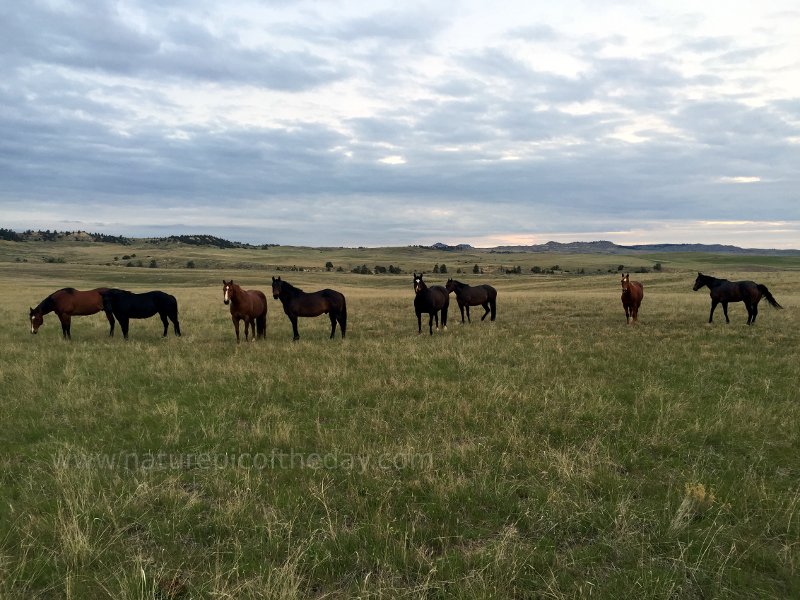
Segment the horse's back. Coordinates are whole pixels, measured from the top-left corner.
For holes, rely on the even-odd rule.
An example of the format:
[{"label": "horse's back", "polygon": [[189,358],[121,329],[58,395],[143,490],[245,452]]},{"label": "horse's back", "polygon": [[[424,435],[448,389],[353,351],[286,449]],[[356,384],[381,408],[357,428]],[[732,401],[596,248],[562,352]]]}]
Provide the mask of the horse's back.
[{"label": "horse's back", "polygon": [[444,286],[438,285],[434,285],[429,288],[431,294],[431,298],[433,302],[434,308],[440,309],[449,305],[449,294]]}]

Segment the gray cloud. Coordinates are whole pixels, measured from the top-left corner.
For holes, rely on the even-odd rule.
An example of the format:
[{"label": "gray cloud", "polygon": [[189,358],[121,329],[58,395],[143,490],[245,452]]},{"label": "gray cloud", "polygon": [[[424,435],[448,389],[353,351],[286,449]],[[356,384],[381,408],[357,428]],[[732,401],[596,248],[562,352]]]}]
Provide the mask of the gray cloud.
[{"label": "gray cloud", "polygon": [[[79,3],[57,11],[47,4],[29,3],[0,10],[0,33],[3,37],[0,100],[0,206],[5,214],[63,222],[69,219],[140,231],[160,228],[239,232],[244,237],[289,243],[408,243],[433,236],[466,239],[494,234],[596,231],[597,224],[709,219],[800,220],[797,200],[800,115],[799,97],[754,96],[771,74],[738,67],[770,55],[774,48],[725,36],[675,40],[674,51],[622,56],[608,51],[628,41],[619,32],[580,38],[547,23],[510,26],[506,35],[483,47],[438,47],[450,24],[442,13],[379,9],[356,18],[340,18],[320,7],[277,2],[257,6],[270,15],[252,24],[244,12],[221,17],[215,4],[158,5]],[[554,44],[584,65],[580,72],[570,75],[533,68],[519,48],[527,44]],[[231,111],[191,117],[184,101],[197,91],[230,95]],[[276,109],[303,107],[275,118],[239,119],[252,102],[276,103]],[[351,111],[326,106],[342,92],[355,99]],[[730,73],[752,85],[723,93]],[[705,69],[687,74],[681,64],[688,55]],[[752,184],[737,184],[741,177],[761,178]]]}]

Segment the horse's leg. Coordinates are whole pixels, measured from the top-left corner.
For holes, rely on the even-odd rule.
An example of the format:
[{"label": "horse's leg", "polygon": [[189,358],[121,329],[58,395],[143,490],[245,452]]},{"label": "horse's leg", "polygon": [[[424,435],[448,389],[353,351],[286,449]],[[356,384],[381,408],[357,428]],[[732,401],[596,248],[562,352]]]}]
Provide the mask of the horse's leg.
[{"label": "horse's leg", "polygon": [[633,304],[632,309],[632,322],[635,324],[638,320],[638,306],[637,304]]},{"label": "horse's leg", "polygon": [[417,315],[418,325],[418,335],[422,334],[421,333],[421,312],[417,312],[416,315]]},{"label": "horse's leg", "polygon": [[630,310],[628,305],[627,304],[623,304],[624,307],[626,319],[626,324],[630,324]]},{"label": "horse's leg", "polygon": [[488,300],[482,304],[483,309],[484,307],[485,312],[481,318],[481,321],[485,320],[485,319],[490,313],[490,309]]},{"label": "horse's leg", "polygon": [[290,319],[292,324],[293,332],[293,341],[296,341],[300,339],[299,333],[298,330],[298,317],[293,315]]},{"label": "horse's leg", "polygon": [[711,309],[710,312],[709,321],[707,322],[712,323],[713,321],[713,315],[718,302],[717,300],[712,299]]},{"label": "horse's leg", "polygon": [[444,331],[448,330],[447,329],[448,305],[446,304],[441,310],[441,316],[442,330]]},{"label": "horse's leg", "polygon": [[65,340],[71,339],[70,327],[71,323],[71,316],[64,314],[58,314],[62,327],[62,335]]},{"label": "horse's leg", "polygon": [[180,327],[177,312],[173,315],[169,317],[171,318],[173,324],[174,334],[178,337],[182,336],[181,335]]},{"label": "horse's leg", "polygon": [[439,312],[437,311],[436,310],[433,314],[433,315],[435,322],[435,328],[438,332],[439,328]]},{"label": "horse's leg", "polygon": [[109,336],[113,338],[115,326],[115,319],[113,315],[112,311],[108,310],[110,311],[106,311],[106,316],[110,326],[110,329]]},{"label": "horse's leg", "polygon": [[123,334],[123,338],[127,340],[128,339],[129,323],[129,319],[128,317],[124,317],[119,319],[121,329]]},{"label": "horse's leg", "polygon": [[470,305],[468,304],[465,305],[467,318],[468,323],[471,323],[470,309]]},{"label": "horse's leg", "polygon": [[729,323],[728,310],[728,302],[722,302],[722,305],[724,314],[726,321],[726,323]]},{"label": "horse's leg", "polygon": [[333,339],[335,334],[336,326],[336,320],[337,314],[333,312],[330,312],[329,315],[331,323],[331,330],[330,339]]},{"label": "horse's leg", "polygon": [[758,315],[758,305],[759,301],[757,299],[752,305],[752,318],[750,323],[751,325],[755,324],[757,313]]},{"label": "horse's leg", "polygon": [[231,319],[233,323],[235,331],[237,343],[241,342],[240,341],[240,331],[239,320],[237,317],[231,316]]},{"label": "horse's leg", "polygon": [[[429,313],[429,332],[431,336],[433,333],[433,326],[434,314],[436,313]],[[438,328],[438,318],[437,320],[437,330]]]},{"label": "horse's leg", "polygon": [[461,316],[462,322],[461,320],[462,326],[465,322],[465,309],[464,305],[460,302],[458,304],[460,310]]},{"label": "horse's leg", "polygon": [[167,337],[168,331],[168,327],[169,323],[167,315],[165,312],[161,312],[163,313],[159,313],[159,315],[162,321],[163,325],[163,332],[162,337]]}]

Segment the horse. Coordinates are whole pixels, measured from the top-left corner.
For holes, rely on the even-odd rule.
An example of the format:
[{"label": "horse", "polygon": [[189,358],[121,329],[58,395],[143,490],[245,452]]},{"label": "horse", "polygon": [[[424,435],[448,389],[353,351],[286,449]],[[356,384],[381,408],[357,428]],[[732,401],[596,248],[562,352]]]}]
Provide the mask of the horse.
[{"label": "horse", "polygon": [[783,308],[774,298],[765,285],[757,284],[752,281],[741,281],[735,282],[706,275],[699,272],[693,287],[693,291],[697,291],[706,285],[710,289],[711,305],[709,323],[713,323],[713,316],[716,306],[721,303],[726,320],[726,323],[730,323],[728,316],[728,302],[744,302],[748,313],[747,325],[754,325],[758,311],[758,304],[763,296],[773,308],[779,309]]},{"label": "horse", "polygon": [[[178,306],[175,297],[162,291],[153,291],[142,293],[134,293],[126,290],[116,289],[110,289],[101,293],[106,312],[111,312],[120,324],[124,339],[128,339],[129,319],[146,319],[158,314],[163,324],[163,332],[162,337],[166,337],[168,329],[168,320],[172,322],[175,336],[181,337],[181,333],[178,318]],[[113,336],[113,325],[111,334]]]},{"label": "horse", "polygon": [[439,312],[441,312],[442,329],[446,331],[447,319],[447,315],[449,304],[449,293],[445,287],[438,285],[428,286],[423,280],[424,272],[418,275],[414,271],[413,278],[413,287],[415,292],[414,305],[418,323],[418,335],[421,334],[421,316],[423,312],[429,314],[429,327],[430,335],[433,335],[433,323],[435,318],[436,324],[436,330],[439,331]]},{"label": "horse", "polygon": [[236,335],[237,344],[240,342],[240,333],[239,324],[242,319],[245,323],[244,333],[246,341],[248,340],[248,330],[253,334],[253,340],[266,337],[267,313],[268,309],[266,295],[259,290],[244,290],[232,280],[228,281],[223,280],[223,301],[225,305],[230,304],[230,312]]},{"label": "horse", "polygon": [[455,291],[457,302],[461,313],[462,323],[463,325],[465,308],[467,319],[471,324],[470,313],[470,306],[482,306],[485,312],[481,318],[481,322],[491,313],[490,321],[495,321],[496,315],[496,301],[497,293],[496,289],[487,284],[476,286],[471,286],[452,279],[451,277],[446,283],[446,290],[448,294]]},{"label": "horse", "polygon": [[71,339],[71,317],[92,315],[104,310],[110,325],[110,335],[113,335],[115,321],[111,312],[105,310],[102,295],[109,288],[98,288],[87,291],[80,291],[71,287],[67,287],[54,292],[39,303],[36,308],[29,308],[29,316],[32,334],[36,334],[43,323],[43,316],[51,312],[55,312],[61,322],[63,339]]},{"label": "horse", "polygon": [[631,324],[635,324],[638,319],[638,311],[644,296],[643,285],[637,281],[630,281],[629,274],[623,274],[621,282],[622,290],[621,300],[625,311],[626,319],[626,323]]},{"label": "horse", "polygon": [[346,334],[347,319],[346,300],[344,294],[331,289],[325,289],[311,293],[307,293],[287,282],[273,276],[272,281],[273,298],[281,301],[284,311],[292,324],[294,341],[300,340],[297,324],[298,317],[315,317],[325,313],[329,314],[331,325],[330,339],[334,338],[337,321],[340,326],[342,340]]}]

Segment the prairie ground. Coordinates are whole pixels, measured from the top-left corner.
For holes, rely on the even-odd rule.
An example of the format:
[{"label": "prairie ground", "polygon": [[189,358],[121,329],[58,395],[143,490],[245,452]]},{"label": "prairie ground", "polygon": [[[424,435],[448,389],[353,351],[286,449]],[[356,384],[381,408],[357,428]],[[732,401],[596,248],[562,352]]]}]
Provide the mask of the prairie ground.
[{"label": "prairie ground", "polygon": [[[490,282],[499,289],[497,322],[480,322],[481,307],[472,309],[473,324],[462,325],[453,298],[447,332],[417,336],[410,277],[291,271],[289,265],[325,265],[326,253],[290,255],[260,269],[256,258],[227,249],[222,259],[193,248],[194,269],[183,268],[188,255],[175,252],[168,268],[126,268],[66,246],[64,264],[44,264],[34,258],[46,251],[0,247],[0,404],[0,598],[348,598],[352,597],[621,598],[797,597],[800,593],[800,361],[800,272],[797,261],[681,255],[664,262],[664,271],[630,275],[646,285],[638,326],[625,326],[615,263],[651,264],[656,257],[512,257],[517,264],[585,268],[593,275],[457,275],[467,283]],[[169,291],[178,298],[183,336],[162,338],[160,320],[132,321],[130,341],[109,337],[103,315],[73,318],[71,342],[63,342],[56,316],[48,315],[38,335],[30,335],[26,311],[53,291],[67,285],[85,289],[102,285]],[[331,286],[347,294],[348,338],[329,340],[328,318],[300,319],[300,342],[292,343],[289,321],[269,292],[270,276],[278,274],[307,291]],[[708,291],[691,292],[697,268],[731,279],[753,279],[768,286],[785,310],[774,310],[762,302],[756,327],[747,327],[744,306],[731,304],[729,326],[720,311],[708,325]],[[237,345],[221,291],[222,277],[265,291],[269,298],[267,340]],[[433,266],[424,251],[374,257],[352,249],[347,265],[393,261],[408,272]],[[438,260],[465,267],[488,257]]]}]

